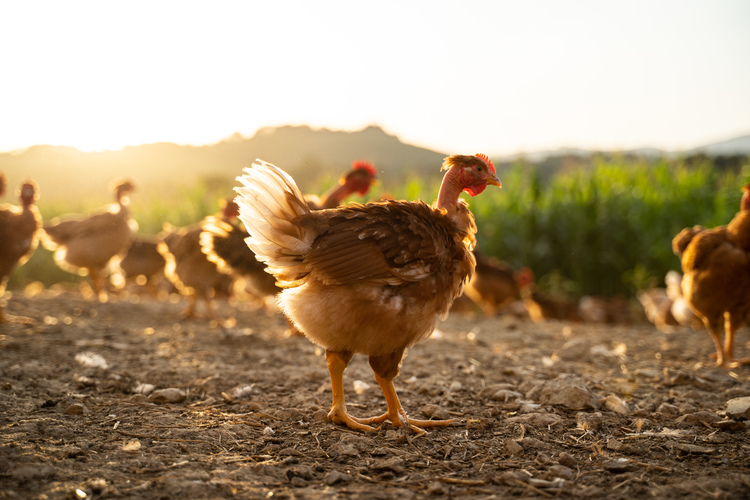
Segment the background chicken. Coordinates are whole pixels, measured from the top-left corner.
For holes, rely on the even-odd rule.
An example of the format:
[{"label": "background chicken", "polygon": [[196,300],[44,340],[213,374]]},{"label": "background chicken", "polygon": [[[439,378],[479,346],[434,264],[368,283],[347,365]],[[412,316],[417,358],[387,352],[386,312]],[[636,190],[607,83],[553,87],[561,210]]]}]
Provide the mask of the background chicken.
[{"label": "background chicken", "polygon": [[[0,299],[4,295],[7,278],[15,267],[24,264],[33,253],[37,246],[39,230],[42,224],[41,216],[34,203],[38,197],[38,189],[36,183],[32,180],[27,180],[21,185],[19,195],[21,203],[20,207],[6,204],[0,207]],[[0,323],[7,321],[32,322],[29,318],[4,315],[1,303],[0,306]],[[2,178],[2,190],[6,187]]]},{"label": "background chicken", "polygon": [[[273,165],[261,161],[246,170],[238,189],[242,220],[250,233],[249,245],[285,289],[279,296],[279,303],[286,314],[308,338],[325,349],[332,386],[333,400],[329,419],[354,429],[372,430],[369,424],[390,421],[395,427],[408,426],[420,432],[419,426],[448,425],[451,421],[422,421],[409,418],[401,406],[393,383],[407,348],[430,335],[439,320],[444,317],[474,269],[473,247],[476,227],[468,205],[458,196],[465,189],[472,197],[484,190],[487,184],[500,186],[492,162],[484,155],[470,156],[456,155],[446,159],[442,168],[447,169],[435,207],[419,202],[387,201],[365,204],[352,204],[334,209],[311,211],[291,177]],[[366,354],[389,407],[384,415],[360,420],[347,413],[344,397],[343,372],[355,353]]]},{"label": "background chicken", "polygon": [[[749,359],[735,360],[733,354],[735,331],[750,317],[750,184],[745,184],[739,211],[728,225],[704,230],[699,226],[683,229],[673,240],[673,250],[681,261],[683,272],[682,287],[683,295],[689,306],[701,320],[710,334],[715,345],[717,355],[716,364],[723,367],[749,363]],[[722,330],[724,330],[724,343],[722,346]]]},{"label": "background chicken", "polygon": [[[275,297],[281,289],[276,284],[275,278],[265,270],[266,265],[257,260],[245,241],[249,234],[243,225],[230,223],[214,217],[209,217],[204,222],[201,237],[202,249],[210,261],[216,263],[220,271],[244,278],[251,293],[265,304],[267,299]],[[320,198],[314,195],[304,195],[305,200],[311,209],[333,208],[341,204],[346,198],[355,193],[365,195],[376,178],[376,171],[369,162],[360,160],[352,163],[352,169],[342,176],[334,188]]]},{"label": "background chicken", "polygon": [[[217,319],[212,300],[215,296],[222,295],[229,296],[233,282],[232,277],[218,270],[216,263],[210,261],[202,251],[200,239],[202,228],[206,220],[183,228],[176,229],[167,226],[163,235],[163,242],[157,247],[166,260],[165,275],[178,289],[180,293],[189,297],[190,302],[183,314],[187,319],[197,317],[196,309],[198,301],[202,301],[206,307],[208,316],[213,319]],[[227,224],[235,223],[238,212],[238,205],[231,200],[226,200],[222,209],[222,215],[217,219]]]},{"label": "background chicken", "polygon": [[513,276],[513,271],[510,266],[496,259],[486,257],[475,249],[474,254],[476,261],[475,271],[464,292],[473,302],[480,306],[486,315],[494,315],[507,308],[519,298],[519,287]]},{"label": "background chicken", "polygon": [[157,237],[149,236],[136,236],[133,240],[125,255],[119,262],[114,270],[115,279],[114,280],[119,288],[124,288],[131,282],[147,290],[151,295],[157,294],[159,281],[163,275],[166,263],[164,256],[159,252],[158,247],[162,240]]},{"label": "background chicken", "polygon": [[115,183],[114,188],[116,203],[109,206],[103,212],[87,217],[71,215],[56,219],[44,226],[43,245],[54,253],[56,263],[63,269],[69,272],[90,276],[94,292],[101,301],[107,301],[104,278],[108,266],[113,259],[119,260],[130,245],[137,223],[130,217],[128,195],[135,188],[130,181],[120,181]]},{"label": "background chicken", "polygon": [[362,160],[357,160],[352,163],[352,169],[339,179],[338,183],[325,194],[321,198],[315,195],[305,194],[304,198],[310,208],[314,210],[332,208],[339,206],[348,197],[356,193],[364,196],[369,190],[376,177],[376,172],[374,167],[369,162]]},{"label": "background chicken", "polygon": [[542,322],[548,320],[552,320],[581,321],[578,301],[560,297],[552,297],[538,290],[535,283],[535,277],[533,271],[528,268],[522,268],[516,274],[516,279],[519,286],[519,292],[531,320],[535,322]]}]

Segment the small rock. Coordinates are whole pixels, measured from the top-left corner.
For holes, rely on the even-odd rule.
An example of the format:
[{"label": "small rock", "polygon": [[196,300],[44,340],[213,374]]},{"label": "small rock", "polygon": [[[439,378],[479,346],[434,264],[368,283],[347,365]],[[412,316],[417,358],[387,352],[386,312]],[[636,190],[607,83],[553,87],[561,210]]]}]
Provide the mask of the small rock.
[{"label": "small rock", "polygon": [[402,458],[398,457],[394,457],[386,460],[379,460],[370,465],[370,470],[381,471],[391,471],[397,474],[402,474],[405,470],[405,462]]},{"label": "small rock", "polygon": [[177,388],[167,388],[154,391],[148,398],[152,403],[160,404],[171,403],[178,403],[184,401],[186,398],[186,392]]},{"label": "small rock", "polygon": [[506,424],[525,424],[537,427],[548,427],[557,424],[562,421],[562,417],[556,414],[534,413],[527,414],[506,418]]},{"label": "small rock", "polygon": [[554,465],[549,468],[549,473],[551,477],[555,478],[559,478],[567,480],[571,480],[575,479],[576,475],[575,471],[568,467],[561,465]]},{"label": "small rock", "polygon": [[602,466],[608,471],[614,473],[622,473],[637,470],[637,465],[630,460],[626,458],[620,458],[603,462]]},{"label": "small rock", "polygon": [[422,413],[425,417],[437,419],[442,420],[450,419],[450,415],[447,410],[443,408],[433,404],[426,404],[422,409]]},{"label": "small rock", "polygon": [[727,407],[726,412],[727,416],[737,419],[741,418],[744,419],[750,419],[750,396],[744,397],[736,398],[732,399],[727,402]]},{"label": "small rock", "polygon": [[132,439],[123,445],[122,450],[129,453],[134,453],[139,452],[142,446],[139,440],[137,439]]},{"label": "small rock", "polygon": [[623,449],[625,445],[619,440],[613,437],[610,437],[607,441],[606,445],[608,450],[619,451]]},{"label": "small rock", "polygon": [[80,404],[76,403],[71,405],[65,410],[65,414],[70,415],[80,415],[84,413],[84,406]]},{"label": "small rock", "polygon": [[501,483],[510,486],[517,486],[519,482],[527,483],[529,479],[529,476],[522,472],[518,471],[505,471],[498,478]]},{"label": "small rock", "polygon": [[723,420],[713,424],[714,427],[723,431],[730,432],[736,432],[745,430],[747,427],[745,423],[733,420]]},{"label": "small rock", "polygon": [[323,423],[328,421],[328,415],[329,411],[324,409],[319,409],[313,413],[313,419],[314,421]]},{"label": "small rock", "polygon": [[509,456],[518,456],[523,455],[524,451],[523,447],[516,441],[512,439],[506,439],[504,442],[505,449]]},{"label": "small rock", "polygon": [[543,382],[541,386],[537,386],[526,394],[526,397],[531,400],[535,400],[541,404],[560,405],[570,409],[575,409],[596,408],[598,403],[597,398],[590,390],[581,378],[572,374],[563,374],[554,379]]},{"label": "small rock", "polygon": [[142,394],[147,396],[152,393],[155,389],[155,386],[152,384],[143,383],[139,383],[135,386],[134,391],[134,393],[138,394]]},{"label": "small rock", "polygon": [[603,423],[603,418],[601,412],[589,413],[584,412],[580,412],[576,414],[576,419],[578,427],[584,430],[601,430]]},{"label": "small rock", "polygon": [[355,457],[359,455],[358,449],[354,446],[350,444],[344,443],[338,443],[333,444],[327,451],[330,456],[334,458]]},{"label": "small rock", "polygon": [[575,468],[578,464],[578,461],[570,454],[565,452],[561,452],[558,456],[558,463],[563,466],[571,468]]},{"label": "small rock", "polygon": [[328,473],[324,478],[324,483],[329,486],[341,483],[348,483],[353,478],[349,475],[335,470]]}]

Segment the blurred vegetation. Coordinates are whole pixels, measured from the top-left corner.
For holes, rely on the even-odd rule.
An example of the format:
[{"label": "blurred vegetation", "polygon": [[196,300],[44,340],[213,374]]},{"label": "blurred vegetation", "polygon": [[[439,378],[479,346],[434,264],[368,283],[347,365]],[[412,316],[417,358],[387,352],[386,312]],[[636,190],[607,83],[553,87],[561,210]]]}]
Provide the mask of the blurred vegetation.
[{"label": "blurred vegetation", "polygon": [[[669,269],[681,269],[671,249],[671,239],[684,227],[699,224],[709,227],[728,223],[738,210],[742,186],[750,180],[750,168],[746,160],[727,169],[708,158],[684,160],[646,160],[629,157],[595,157],[587,161],[560,169],[552,176],[548,170],[524,161],[499,166],[498,173],[504,187],[500,190],[490,188],[475,198],[468,199],[477,221],[479,246],[485,254],[495,256],[517,269],[524,266],[533,269],[539,281],[552,290],[577,295],[632,295],[639,289],[663,285],[663,277]],[[134,192],[130,208],[142,234],[158,234],[165,222],[179,227],[192,224],[217,211],[235,183],[231,178],[211,177],[189,186],[166,186],[154,191]],[[46,285],[79,279],[58,269],[49,252],[40,246],[28,263],[14,272],[9,282],[9,288],[18,288],[33,281],[40,281]],[[353,201],[373,200],[385,194],[400,199],[435,201],[441,178],[437,175],[428,180],[414,176],[399,185],[376,184],[367,198],[353,197]],[[49,200],[42,197],[38,205],[46,221],[65,213],[89,213],[110,201],[106,199]],[[319,188],[304,191],[322,193],[337,181],[334,175],[320,174],[314,182]]]}]

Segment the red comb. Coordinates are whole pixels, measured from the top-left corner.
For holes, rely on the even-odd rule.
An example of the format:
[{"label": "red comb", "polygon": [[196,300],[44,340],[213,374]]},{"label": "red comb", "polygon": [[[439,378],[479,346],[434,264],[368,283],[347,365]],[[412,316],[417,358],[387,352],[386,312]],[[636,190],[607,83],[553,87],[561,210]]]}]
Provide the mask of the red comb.
[{"label": "red comb", "polygon": [[352,163],[352,168],[355,170],[365,170],[374,177],[376,176],[376,170],[370,162],[363,160],[357,160]]},{"label": "red comb", "polygon": [[495,168],[490,158],[486,155],[481,153],[477,153],[475,156],[484,161],[489,167],[493,173],[497,173],[496,172]]}]

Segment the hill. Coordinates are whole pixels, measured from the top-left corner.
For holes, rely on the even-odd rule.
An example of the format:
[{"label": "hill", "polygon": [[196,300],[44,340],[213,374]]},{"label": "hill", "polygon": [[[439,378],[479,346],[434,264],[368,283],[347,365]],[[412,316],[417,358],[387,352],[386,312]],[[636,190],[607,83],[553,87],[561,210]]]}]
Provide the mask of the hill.
[{"label": "hill", "polygon": [[[439,177],[437,169],[447,154],[407,144],[374,125],[355,132],[311,128],[307,126],[262,127],[250,139],[236,134],[219,143],[203,146],[184,146],[171,143],[157,143],[123,148],[117,151],[83,152],[71,147],[39,145],[22,151],[0,154],[0,171],[5,172],[11,186],[17,186],[24,178],[31,177],[38,181],[45,199],[76,196],[93,196],[98,199],[106,197],[108,183],[116,177],[128,177],[134,180],[140,191],[148,193],[170,191],[203,178],[221,186],[232,185],[235,177],[257,157],[281,166],[294,176],[303,191],[320,185],[321,181],[336,176],[356,159],[367,159],[377,167],[379,176],[385,184],[402,180],[409,173]],[[587,163],[594,154],[611,154],[574,148],[494,158],[499,168],[522,159],[536,165],[545,179],[561,170],[578,168]],[[680,154],[684,156],[750,156],[750,135],[696,148]],[[651,158],[674,157],[677,153],[648,148],[615,153],[620,155]]]},{"label": "hill", "polygon": [[57,146],[35,146],[19,152],[0,154],[0,171],[6,172],[11,186],[17,186],[24,178],[31,177],[39,182],[43,197],[50,199],[65,196],[83,196],[93,193],[106,192],[107,185],[114,177],[131,177],[138,186],[147,191],[170,189],[193,182],[200,178],[225,179],[230,182],[257,157],[282,166],[297,180],[303,190],[322,178],[336,175],[357,159],[367,159],[377,167],[379,175],[384,181],[397,178],[409,172],[421,173],[429,171],[438,175],[437,170],[445,154],[402,143],[396,136],[388,134],[379,127],[371,126],[355,132],[315,129],[305,126],[285,126],[259,129],[253,137],[245,138],[237,134],[216,144],[204,146],[183,146],[171,143],[157,143],[124,148],[118,151],[82,152],[74,148]]}]

